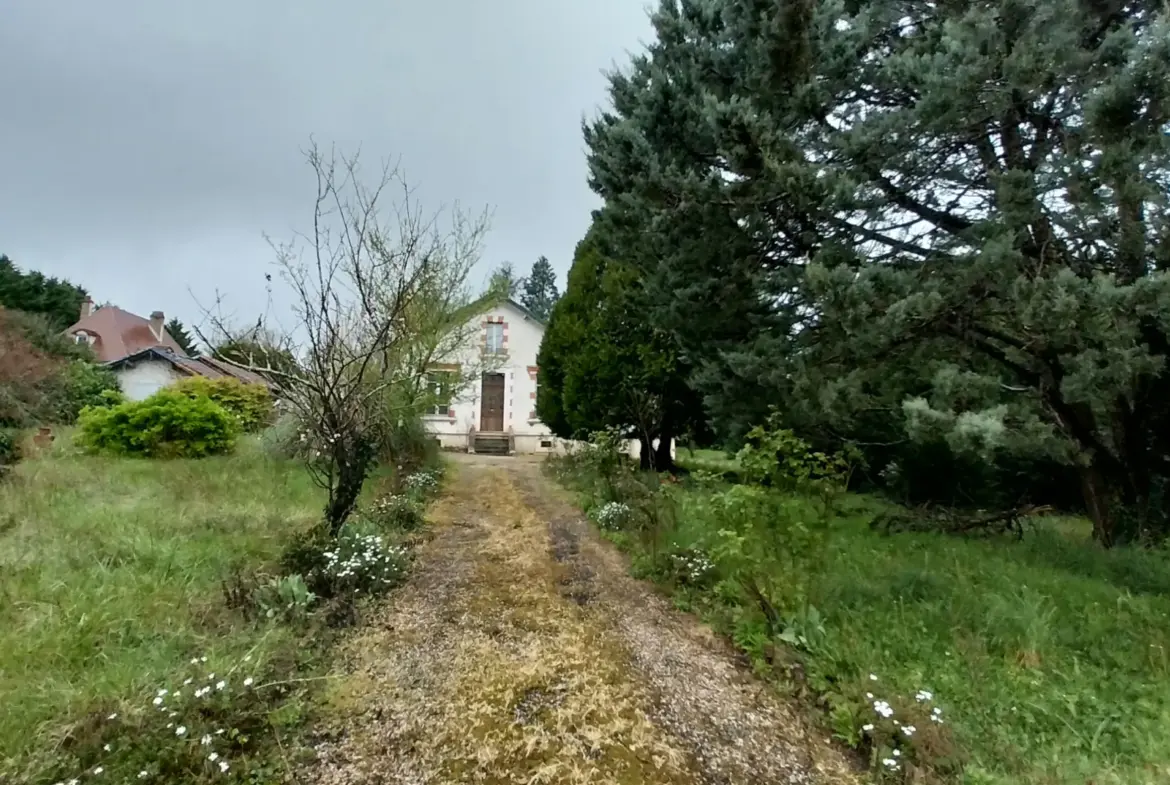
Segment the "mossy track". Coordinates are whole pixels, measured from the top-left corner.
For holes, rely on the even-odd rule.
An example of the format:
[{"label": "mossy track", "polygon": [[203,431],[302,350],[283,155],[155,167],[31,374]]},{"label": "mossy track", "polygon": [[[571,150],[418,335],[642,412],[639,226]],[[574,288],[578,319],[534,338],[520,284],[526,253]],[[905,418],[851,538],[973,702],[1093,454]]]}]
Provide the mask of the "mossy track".
[{"label": "mossy track", "polygon": [[626,577],[622,565],[546,482],[535,463],[468,457],[458,461],[446,496],[432,509],[433,538],[420,549],[413,579],[343,646],[338,686],[331,692],[332,740],[318,744],[318,759],[309,779],[325,783],[646,783],[849,782],[853,777],[844,762],[736,666],[733,656],[699,626]]}]

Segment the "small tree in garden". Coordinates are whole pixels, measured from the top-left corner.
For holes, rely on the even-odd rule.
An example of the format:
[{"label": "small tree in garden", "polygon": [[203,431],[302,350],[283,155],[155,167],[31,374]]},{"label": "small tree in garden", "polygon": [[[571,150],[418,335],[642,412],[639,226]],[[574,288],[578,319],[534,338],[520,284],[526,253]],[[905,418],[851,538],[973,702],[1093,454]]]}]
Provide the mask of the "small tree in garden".
[{"label": "small tree in garden", "polygon": [[384,165],[372,185],[364,182],[358,158],[325,153],[313,145],[306,154],[316,180],[312,230],[295,242],[274,246],[279,280],[288,288],[294,325],[286,330],[262,320],[246,333],[230,330],[218,313],[206,312],[217,337],[210,345],[240,344],[255,333],[277,338],[280,352],[287,351],[298,360],[294,368],[282,368],[236,355],[232,359],[278,381],[282,409],[296,416],[312,445],[308,466],[315,480],[329,493],[324,518],[335,537],[354,508],[366,477],[376,463],[379,435],[395,415],[385,404],[390,390],[419,375],[416,351],[420,338],[447,321],[443,313],[453,302],[435,298],[436,292],[458,291],[479,254],[487,215],[471,216],[458,208],[426,214],[396,167]]}]

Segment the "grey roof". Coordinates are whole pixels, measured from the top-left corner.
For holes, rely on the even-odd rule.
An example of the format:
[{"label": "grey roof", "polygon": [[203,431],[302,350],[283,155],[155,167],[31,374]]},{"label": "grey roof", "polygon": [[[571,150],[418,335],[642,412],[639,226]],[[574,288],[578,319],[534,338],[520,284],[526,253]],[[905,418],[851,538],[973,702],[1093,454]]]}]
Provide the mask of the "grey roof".
[{"label": "grey roof", "polygon": [[104,364],[106,368],[114,369],[146,360],[160,360],[168,363],[181,372],[191,375],[198,375],[213,379],[227,377],[236,379],[244,383],[271,385],[268,381],[258,374],[228,361],[206,357],[192,358],[177,354],[160,347],[149,347],[132,354]]}]

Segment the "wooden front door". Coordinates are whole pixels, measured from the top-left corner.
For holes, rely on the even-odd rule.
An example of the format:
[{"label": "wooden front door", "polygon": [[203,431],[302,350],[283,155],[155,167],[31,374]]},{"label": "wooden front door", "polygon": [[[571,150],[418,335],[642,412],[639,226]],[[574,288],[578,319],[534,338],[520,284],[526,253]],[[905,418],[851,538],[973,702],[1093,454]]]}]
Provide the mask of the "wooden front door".
[{"label": "wooden front door", "polygon": [[504,425],[505,375],[497,373],[484,373],[482,377],[481,418],[480,430],[484,432],[503,432]]}]

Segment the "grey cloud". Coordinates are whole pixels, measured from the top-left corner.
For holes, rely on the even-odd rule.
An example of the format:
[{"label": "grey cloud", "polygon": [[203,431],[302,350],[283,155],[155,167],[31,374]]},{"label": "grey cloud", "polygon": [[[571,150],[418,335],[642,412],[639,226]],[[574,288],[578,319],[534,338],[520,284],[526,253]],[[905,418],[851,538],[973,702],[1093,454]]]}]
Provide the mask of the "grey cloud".
[{"label": "grey cloud", "polygon": [[231,290],[238,310],[257,309],[263,298],[262,273],[271,256],[261,232],[283,237],[304,224],[313,187],[299,151],[311,136],[352,150],[360,143],[365,158],[397,157],[427,203],[452,202],[495,208],[486,264],[510,258],[522,271],[539,254],[553,258],[562,276],[595,202],[586,185],[579,122],[605,101],[603,71],[650,35],[645,10],[636,0],[540,0],[396,2],[392,0],[263,0],[186,3],[152,0],[1,0],[0,43],[7,64],[0,71],[0,251],[29,266],[76,280],[104,298],[139,312],[161,308],[189,319],[195,315],[187,286],[205,294],[214,286]]}]

